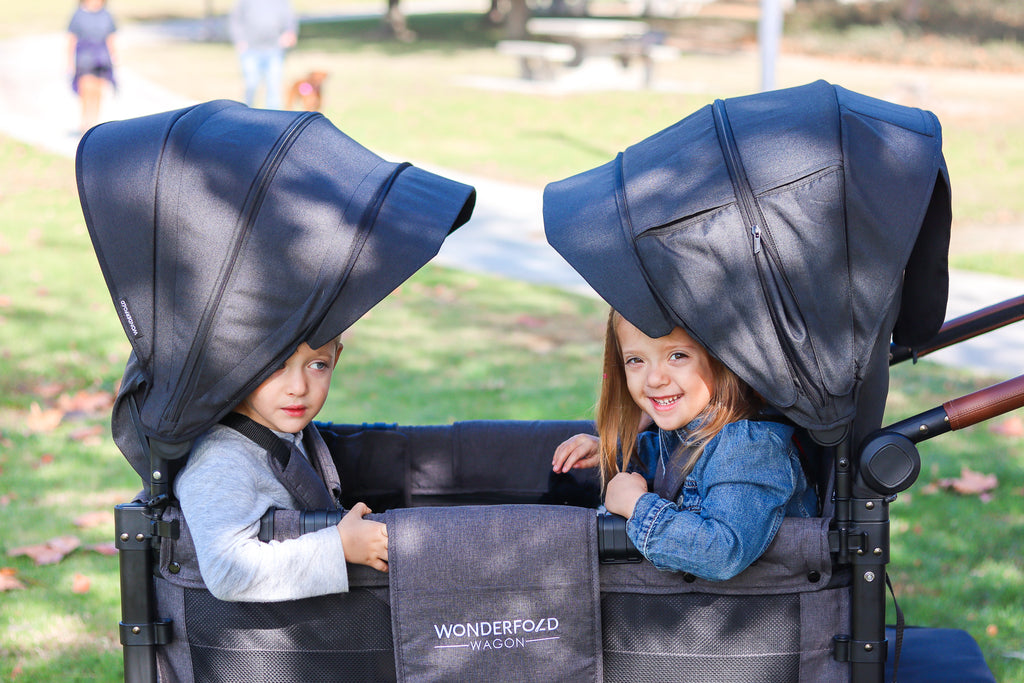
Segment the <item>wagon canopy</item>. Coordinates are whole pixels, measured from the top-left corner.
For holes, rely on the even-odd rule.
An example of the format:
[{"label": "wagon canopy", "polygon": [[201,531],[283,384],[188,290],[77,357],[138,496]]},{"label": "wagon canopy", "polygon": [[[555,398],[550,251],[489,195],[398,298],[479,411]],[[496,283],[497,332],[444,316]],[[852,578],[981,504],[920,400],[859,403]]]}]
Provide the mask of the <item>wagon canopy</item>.
[{"label": "wagon canopy", "polygon": [[543,202],[547,239],[613,308],[649,336],[662,337],[678,324],[788,417],[811,430],[832,430],[852,421],[858,387],[874,347],[892,331],[881,329],[899,311],[894,333],[898,342],[913,347],[932,337],[943,322],[948,288],[947,255],[951,217],[949,182],[942,151],[940,124],[932,113],[873,99],[821,81],[809,85],[715,102],[619,154],[613,161],[547,186]]},{"label": "wagon canopy", "polygon": [[305,340],[315,348],[330,341],[433,257],[450,232],[467,221],[475,203],[475,189],[411,166],[387,162],[349,138],[319,114],[256,110],[234,102],[216,101],[151,116],[103,124],[91,130],[79,144],[76,173],[83,212],[106,283],[133,350],[114,410],[114,436],[127,458],[143,474],[149,460],[144,437],[171,444],[186,442],[206,430],[275,370]]}]

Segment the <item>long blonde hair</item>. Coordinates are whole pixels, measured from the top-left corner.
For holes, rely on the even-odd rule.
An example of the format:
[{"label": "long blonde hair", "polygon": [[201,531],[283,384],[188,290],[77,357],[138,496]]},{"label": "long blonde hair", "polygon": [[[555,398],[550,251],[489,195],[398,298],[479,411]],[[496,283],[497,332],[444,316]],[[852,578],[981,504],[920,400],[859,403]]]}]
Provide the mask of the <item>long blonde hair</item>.
[{"label": "long blonde hair", "polygon": [[[625,367],[616,329],[623,316],[611,309],[607,320],[603,366],[603,377],[596,415],[596,424],[600,441],[602,482],[605,483],[620,471],[625,471],[636,454],[636,445],[643,413],[630,394],[626,380]],[[708,354],[713,379],[709,404],[698,416],[701,425],[689,435],[683,447],[692,449],[692,455],[682,467],[684,475],[691,470],[703,452],[704,445],[722,430],[725,425],[738,420],[754,417],[762,407],[763,401],[752,389],[716,358]]]}]

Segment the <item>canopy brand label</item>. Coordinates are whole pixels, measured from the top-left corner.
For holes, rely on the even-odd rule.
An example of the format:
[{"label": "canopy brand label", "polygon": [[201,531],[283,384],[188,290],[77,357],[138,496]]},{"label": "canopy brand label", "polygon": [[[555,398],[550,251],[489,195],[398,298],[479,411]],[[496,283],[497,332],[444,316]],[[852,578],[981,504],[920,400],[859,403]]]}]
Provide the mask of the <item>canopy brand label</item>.
[{"label": "canopy brand label", "polygon": [[434,649],[463,648],[473,651],[525,648],[535,643],[560,639],[559,620],[555,617],[544,617],[536,619],[510,619],[461,623],[434,624],[433,627],[438,641]]},{"label": "canopy brand label", "polygon": [[130,311],[128,303],[123,297],[119,301],[119,307],[126,326],[133,338],[139,338],[141,334]]}]

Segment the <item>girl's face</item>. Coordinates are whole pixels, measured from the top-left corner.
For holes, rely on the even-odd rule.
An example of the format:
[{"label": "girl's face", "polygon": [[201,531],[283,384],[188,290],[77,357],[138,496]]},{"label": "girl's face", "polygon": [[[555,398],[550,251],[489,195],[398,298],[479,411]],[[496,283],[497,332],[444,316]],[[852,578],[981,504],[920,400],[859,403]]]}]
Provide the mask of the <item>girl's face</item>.
[{"label": "girl's face", "polygon": [[640,409],[650,416],[659,427],[666,430],[674,430],[685,426],[704,410],[711,400],[714,378],[708,353],[681,328],[677,327],[668,335],[657,339],[649,338],[626,320],[620,318],[615,328],[629,393]]}]

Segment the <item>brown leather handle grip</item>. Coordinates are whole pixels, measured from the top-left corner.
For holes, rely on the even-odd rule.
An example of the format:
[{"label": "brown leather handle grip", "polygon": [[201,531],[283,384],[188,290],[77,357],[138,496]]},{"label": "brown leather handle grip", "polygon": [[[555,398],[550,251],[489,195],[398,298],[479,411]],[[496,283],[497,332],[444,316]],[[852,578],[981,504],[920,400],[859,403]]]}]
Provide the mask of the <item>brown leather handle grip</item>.
[{"label": "brown leather handle grip", "polygon": [[948,416],[951,429],[956,430],[970,426],[1024,406],[1024,374],[1020,376],[944,403],[943,408]]}]

